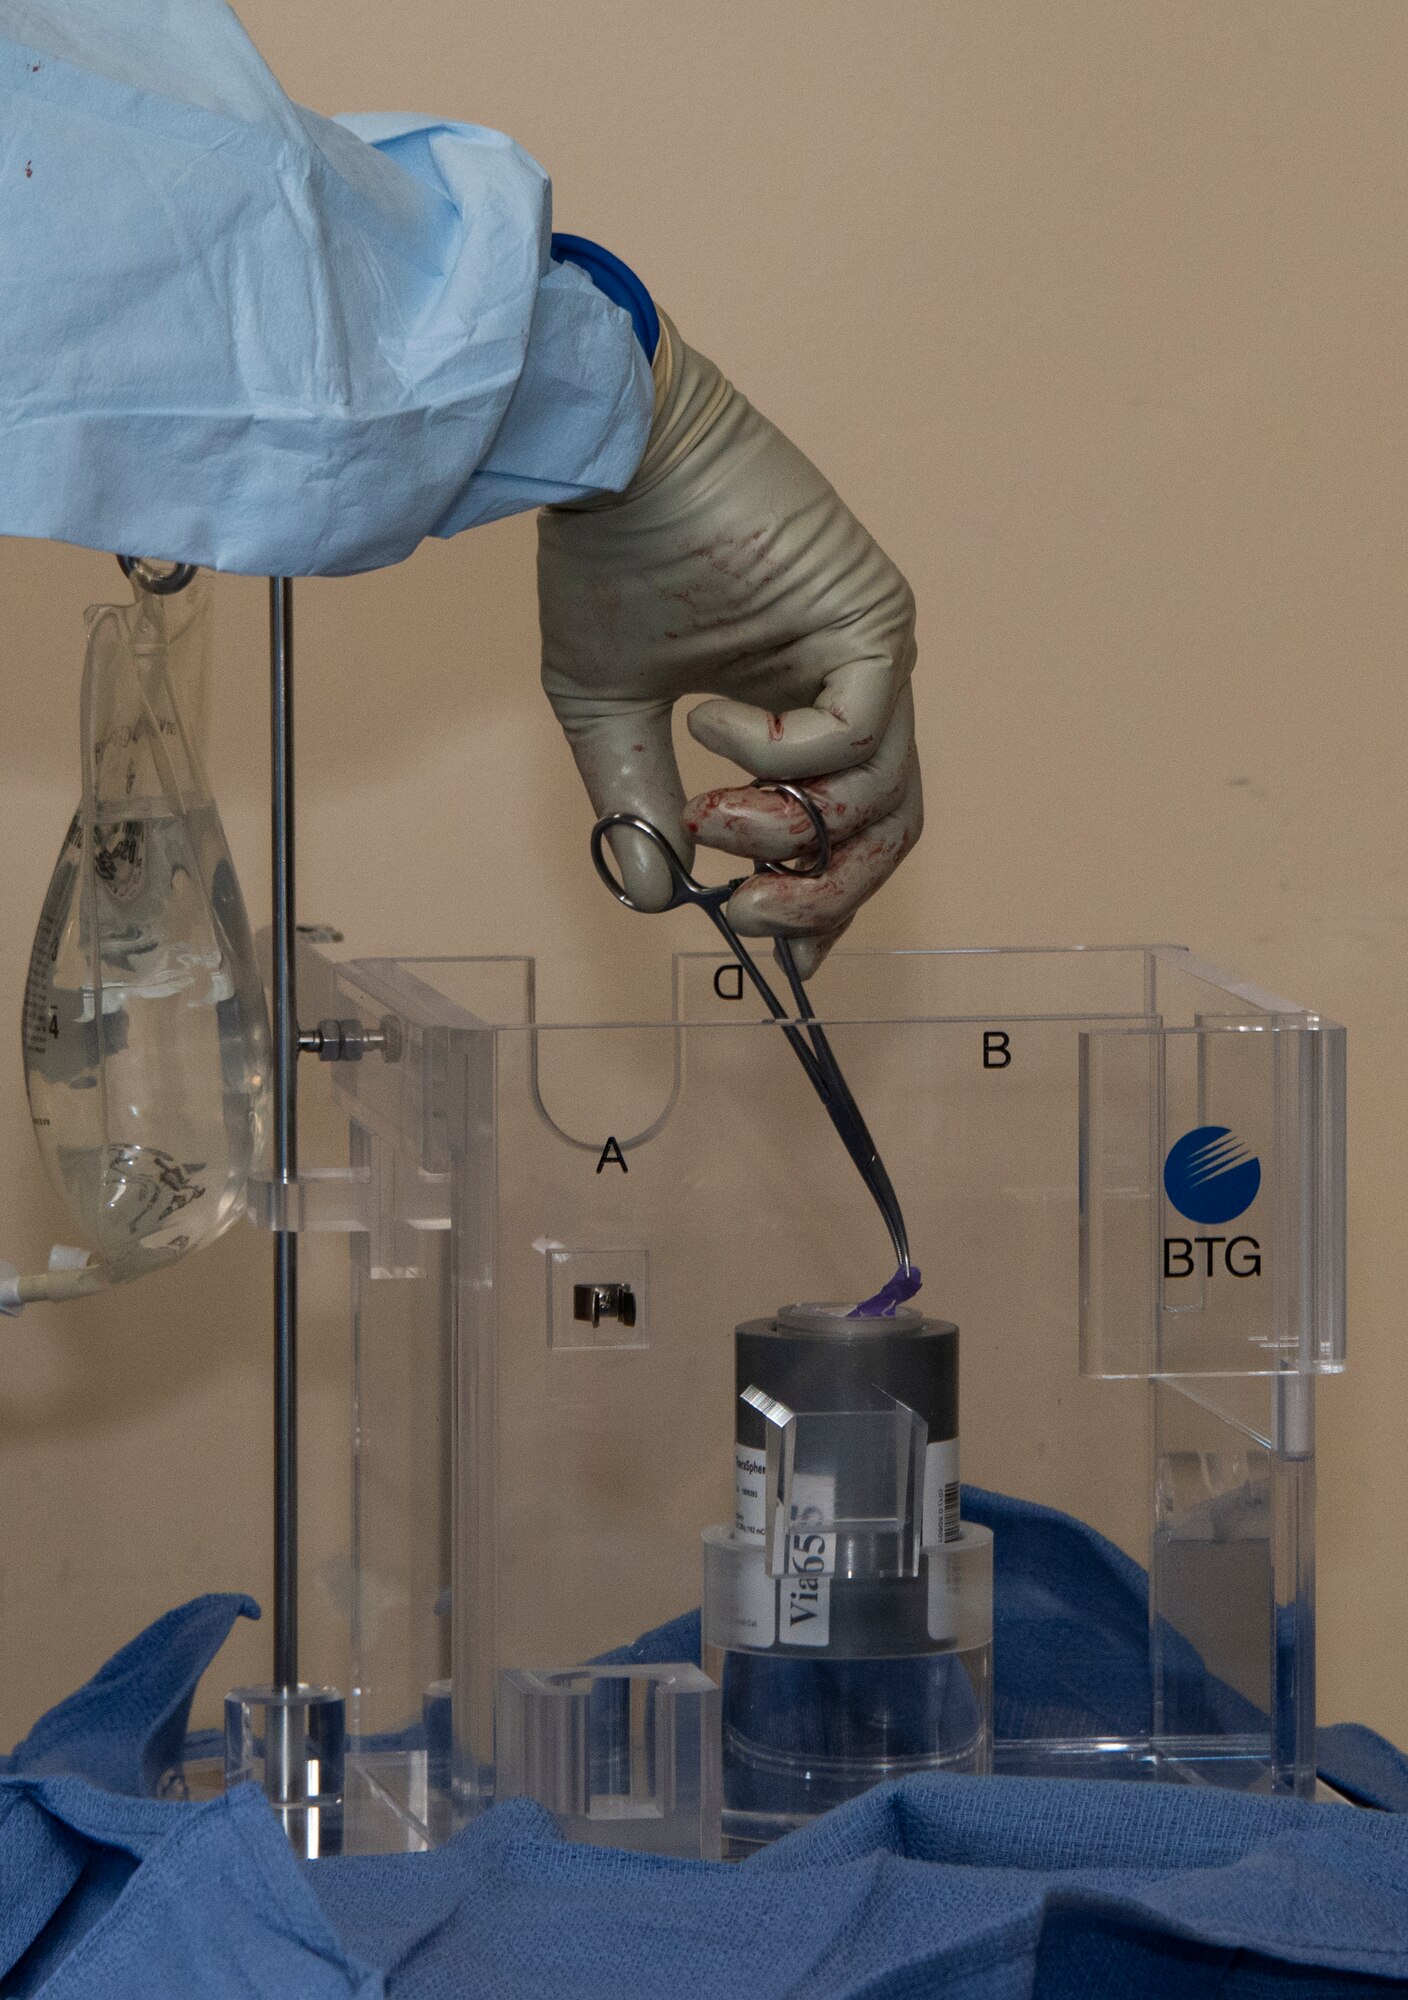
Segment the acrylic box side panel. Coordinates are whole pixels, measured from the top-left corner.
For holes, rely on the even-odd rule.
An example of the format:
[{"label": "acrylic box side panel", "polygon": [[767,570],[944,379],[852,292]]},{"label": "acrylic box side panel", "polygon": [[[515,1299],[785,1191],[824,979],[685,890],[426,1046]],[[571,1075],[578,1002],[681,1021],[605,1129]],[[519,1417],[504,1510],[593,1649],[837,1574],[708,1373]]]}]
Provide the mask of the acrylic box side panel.
[{"label": "acrylic box side panel", "polygon": [[[416,1263],[377,1269],[369,1234],[351,1237],[353,1356],[353,1698],[350,1730],[354,1741],[402,1733],[420,1724],[425,1688],[449,1673],[451,1322],[449,1232],[416,1232]],[[389,1162],[372,1158],[388,1142],[352,1125],[352,1164],[370,1166],[380,1182],[389,1176]]]},{"label": "acrylic box side panel", "polygon": [[[1251,1275],[1269,1280],[1269,1294],[1253,1284],[1219,1285],[1222,1329],[1209,1317],[1208,1331],[1236,1339],[1236,1308],[1240,1308],[1245,1337],[1261,1352],[1254,1364],[1275,1371],[1336,1372],[1344,1365],[1345,1223],[1345,1033],[1335,1024],[1269,1023],[1223,1016],[1201,1018],[1192,1036],[1171,1038],[1166,1061],[1171,1079],[1179,1043],[1178,1065],[1197,1086],[1184,1108],[1203,1130],[1217,1134],[1225,1165],[1206,1187],[1230,1190],[1210,1225],[1227,1231],[1224,1255],[1214,1258],[1216,1279],[1261,1264]],[[1242,1207],[1236,1181],[1247,1174],[1256,1178],[1243,1192],[1257,1197]],[[1169,1138],[1181,1129],[1169,1088]],[[1182,1372],[1197,1373],[1196,1356],[1178,1356]],[[1173,1310],[1176,1286],[1166,1283],[1165,1310]]]},{"label": "acrylic box side panel", "polygon": [[1151,952],[1150,1012],[1157,1012],[1168,1027],[1192,1026],[1204,1017],[1231,1016],[1304,1023],[1316,1019],[1313,1011],[1256,987],[1226,969],[1209,964],[1184,949],[1160,947]]},{"label": "acrylic box side panel", "polygon": [[1314,1378],[1287,1376],[1276,1384],[1289,1408],[1281,1413],[1279,1428],[1285,1442],[1273,1461],[1273,1583],[1274,1593],[1273,1706],[1273,1789],[1313,1797],[1317,1780],[1316,1731],[1317,1726],[1315,1540],[1316,1468],[1314,1449]]},{"label": "acrylic box side panel", "polygon": [[[1307,1449],[1292,1457],[1274,1450],[1197,1398],[1196,1385],[1152,1384],[1155,1438],[1154,1483],[1155,1525],[1151,1581],[1156,1750],[1167,1774],[1242,1789],[1308,1792],[1314,1785],[1313,1428],[1309,1406],[1296,1423]],[[1313,1380],[1294,1377],[1293,1395],[1310,1405]]]},{"label": "acrylic box side panel", "polygon": [[1271,1667],[1269,1628],[1272,1583],[1271,1452],[1169,1384],[1155,1384],[1155,1526],[1151,1586],[1151,1615],[1155,1625],[1156,1732],[1170,1756],[1181,1738],[1194,1747],[1232,1735],[1268,1756]]},{"label": "acrylic box side panel", "polygon": [[468,1027],[468,1016],[483,1025],[525,1025],[534,1018],[535,963],[531,957],[498,956],[481,958],[429,957],[358,961],[353,970],[364,976],[376,974],[389,996],[445,1026]]},{"label": "acrylic box side panel", "polygon": [[1342,1030],[1261,1019],[1224,1017],[1187,1028],[1096,1026],[1084,1037],[1081,1084],[1082,1276],[1082,1367],[1089,1374],[1109,1377],[1274,1375],[1282,1370],[1333,1371],[1343,1360],[1344,1223]]},{"label": "acrylic box side panel", "polygon": [[[699,1603],[701,1529],[732,1517],[733,1326],[800,1297],[856,1297],[880,1284],[892,1264],[883,1229],[796,1061],[771,1025],[734,1028],[558,1030],[499,1034],[497,1266],[498,1666],[535,1671],[563,1668],[620,1644]],[[1144,1399],[1127,1385],[1080,1381],[1077,1348],[1076,1167],[1078,1023],[1029,1021],[1016,1026],[1002,1066],[987,1063],[981,1022],[841,1025],[831,1039],[905,1205],[915,1257],[927,1272],[922,1304],[962,1326],[962,1443],[964,1479],[1073,1512],[1145,1561],[1148,1535]],[[572,1315],[576,1284],[631,1289],[635,1324],[605,1316],[596,1328]]]},{"label": "acrylic box side panel", "polygon": [[456,1032],[450,1047],[448,1136],[451,1162],[452,1265],[450,1279],[452,1384],[443,1420],[448,1443],[451,1484],[451,1578],[452,1778],[458,1809],[471,1812],[492,1799],[500,1584],[498,1490],[502,1469],[498,1408],[500,1215],[498,1096],[501,1038],[496,1031]]}]

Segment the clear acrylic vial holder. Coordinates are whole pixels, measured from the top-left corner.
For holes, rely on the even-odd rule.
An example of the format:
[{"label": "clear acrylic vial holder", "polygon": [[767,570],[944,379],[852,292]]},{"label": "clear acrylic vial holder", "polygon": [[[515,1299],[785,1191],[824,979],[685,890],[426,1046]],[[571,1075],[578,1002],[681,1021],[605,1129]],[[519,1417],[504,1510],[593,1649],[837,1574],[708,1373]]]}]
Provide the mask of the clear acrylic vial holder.
[{"label": "clear acrylic vial holder", "polygon": [[[706,1603],[700,1534],[733,1516],[733,1326],[796,1299],[859,1297],[889,1274],[885,1236],[795,1059],[715,953],[678,956],[670,1019],[601,1024],[538,1021],[530,960],[338,961],[326,946],[302,947],[303,1014],[391,1025],[394,1056],[316,1068],[348,1135],[346,1160],[257,1191],[265,1222],[349,1236],[353,1366],[353,1554],[346,1790],[361,1801],[349,1846],[423,1847],[508,1792],[537,1796],[578,1837],[678,1854],[719,1851],[719,1678],[736,1645]],[[957,1769],[1158,1777],[1307,1795],[1314,1773],[1314,1377],[1343,1366],[1343,1031],[1310,1012],[1233,981],[1171,947],[835,954],[812,993],[906,1209],[926,1310],[960,1325],[963,1480],[1062,1510],[1096,1529],[1150,1570],[1147,1697],[1121,1726],[1047,1726],[1035,1708],[1004,1731],[1003,1665],[976,1621],[936,1655],[968,1688],[926,1750]],[[997,1735],[985,1749],[969,1726],[996,1694]],[[746,1561],[725,1539],[707,1549],[710,1564]],[[1208,1684],[1230,1692],[1209,1725]]]},{"label": "clear acrylic vial holder", "polygon": [[[992,1531],[965,1523],[954,1540],[918,1552],[913,1571],[881,1577],[783,1572],[763,1546],[747,1541],[730,1525],[706,1530],[702,1622],[704,1668],[721,1695],[722,1833],[728,1858],[740,1857],[882,1782],[938,1772],[984,1774],[992,1770]],[[816,1521],[807,1541],[832,1534],[830,1523]]]}]

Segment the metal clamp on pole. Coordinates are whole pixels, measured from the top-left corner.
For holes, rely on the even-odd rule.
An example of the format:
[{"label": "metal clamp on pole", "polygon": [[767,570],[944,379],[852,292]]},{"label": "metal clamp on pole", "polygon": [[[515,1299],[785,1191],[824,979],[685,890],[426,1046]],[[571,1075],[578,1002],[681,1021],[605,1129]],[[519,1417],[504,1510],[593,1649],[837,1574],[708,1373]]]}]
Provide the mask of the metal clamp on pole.
[{"label": "metal clamp on pole", "polygon": [[391,1017],[385,1017],[377,1029],[369,1029],[356,1019],[323,1019],[313,1029],[300,1029],[298,1037],[298,1053],[316,1056],[320,1062],[359,1062],[369,1053],[380,1053],[386,1062],[398,1062],[401,1052],[401,1036],[399,1026]]}]

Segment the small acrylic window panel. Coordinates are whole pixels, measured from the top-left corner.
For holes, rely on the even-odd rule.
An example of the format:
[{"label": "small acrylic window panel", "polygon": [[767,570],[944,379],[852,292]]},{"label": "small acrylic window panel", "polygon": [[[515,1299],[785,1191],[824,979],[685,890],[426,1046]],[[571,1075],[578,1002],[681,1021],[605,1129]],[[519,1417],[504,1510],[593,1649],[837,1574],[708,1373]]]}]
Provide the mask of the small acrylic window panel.
[{"label": "small acrylic window panel", "polygon": [[554,1349],[641,1349],[649,1346],[649,1253],[639,1249],[576,1249],[558,1244],[543,1245],[547,1266],[548,1343]]}]

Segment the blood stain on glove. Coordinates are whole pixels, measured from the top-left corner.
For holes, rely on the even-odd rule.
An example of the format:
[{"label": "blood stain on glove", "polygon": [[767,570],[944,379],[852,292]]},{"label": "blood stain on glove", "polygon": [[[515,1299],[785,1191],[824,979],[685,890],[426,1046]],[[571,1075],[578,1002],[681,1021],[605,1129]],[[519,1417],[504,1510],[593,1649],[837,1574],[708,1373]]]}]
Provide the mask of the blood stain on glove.
[{"label": "blood stain on glove", "polygon": [[769,584],[776,579],[776,570],[757,578],[753,574],[766,559],[767,548],[763,538],[769,533],[765,523],[745,534],[720,535],[700,545],[687,548],[686,553],[693,558],[706,563],[715,571],[738,582]]}]

